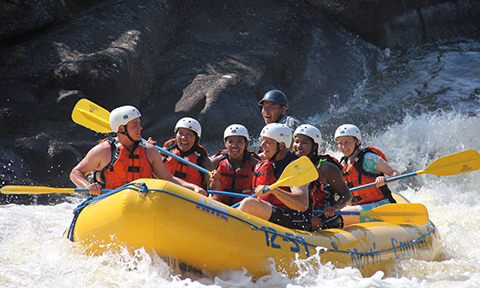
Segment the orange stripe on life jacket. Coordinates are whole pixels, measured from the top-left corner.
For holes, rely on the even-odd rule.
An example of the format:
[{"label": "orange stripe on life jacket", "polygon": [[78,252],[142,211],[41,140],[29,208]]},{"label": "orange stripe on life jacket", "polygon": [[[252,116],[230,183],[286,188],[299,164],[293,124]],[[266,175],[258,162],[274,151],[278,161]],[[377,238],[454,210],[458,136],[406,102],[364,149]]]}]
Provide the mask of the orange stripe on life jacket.
[{"label": "orange stripe on life jacket", "polygon": [[[245,157],[243,162],[238,168],[234,170],[228,159],[228,153],[226,150],[221,153],[222,157],[220,161],[216,170],[220,175],[220,191],[226,191],[240,193],[249,195],[253,195],[252,185],[253,177],[253,173],[251,157]],[[215,196],[220,199],[224,203],[232,205],[242,200],[244,198],[237,197],[233,197],[221,195]],[[246,153],[250,153],[247,150]]]},{"label": "orange stripe on life jacket", "polygon": [[[386,156],[378,149],[374,147],[368,147],[361,150],[354,161],[345,166],[345,162],[342,161],[344,177],[348,187],[351,188],[374,182],[378,176],[385,175],[382,173],[375,174],[367,172],[363,169],[363,158],[366,153],[370,152],[379,155],[386,161]],[[385,184],[381,189],[376,186],[352,192],[352,199],[351,203],[354,205],[365,204],[381,200],[386,198],[393,199],[391,192]]]},{"label": "orange stripe on life jacket", "polygon": [[[201,187],[206,188],[203,176],[203,174],[197,169],[179,161],[173,157],[168,157],[164,163],[165,166],[170,173],[174,176],[182,179],[190,183],[192,183]],[[200,156],[198,152],[192,152],[191,154],[182,157],[180,150],[176,147],[170,151],[174,154],[179,156],[191,162],[200,166],[199,161]],[[175,140],[176,139],[171,139],[164,143],[164,147],[167,147],[167,144]],[[207,156],[209,156],[205,149],[200,144],[199,147],[204,149]]]},{"label": "orange stripe on life jacket", "polygon": [[151,164],[147,157],[145,144],[143,142],[139,142],[138,146],[134,149],[133,153],[126,148],[125,146],[113,139],[106,139],[102,141],[108,141],[112,147],[112,159],[109,165],[106,166],[101,172],[101,176],[105,183],[105,189],[115,189],[132,181],[142,178],[151,178],[153,171]]}]

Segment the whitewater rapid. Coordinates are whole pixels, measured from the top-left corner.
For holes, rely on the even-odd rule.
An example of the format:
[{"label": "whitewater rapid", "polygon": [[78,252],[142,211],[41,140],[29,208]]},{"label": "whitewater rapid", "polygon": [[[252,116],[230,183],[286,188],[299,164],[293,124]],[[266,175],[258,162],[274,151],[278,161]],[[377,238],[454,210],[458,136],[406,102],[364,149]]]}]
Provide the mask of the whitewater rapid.
[{"label": "whitewater rapid", "polygon": [[[379,272],[371,277],[362,277],[358,270],[351,268],[338,269],[331,265],[311,265],[316,259],[311,259],[308,263],[299,261],[302,273],[298,278],[290,279],[278,272],[255,280],[248,275],[248,271],[232,271],[219,275],[179,274],[178,270],[173,270],[159,257],[140,249],[131,254],[125,251],[119,254],[107,254],[100,256],[87,256],[73,243],[63,237],[63,233],[71,222],[73,209],[82,201],[81,197],[70,197],[69,201],[51,206],[29,205],[25,206],[12,204],[0,206],[0,287],[7,287],[476,287],[480,286],[480,196],[478,188],[480,184],[480,171],[451,176],[436,176],[426,174],[406,179],[391,186],[392,190],[403,194],[413,202],[423,203],[428,209],[431,221],[436,225],[442,238],[444,255],[441,261],[431,262],[412,260],[399,261],[390,271]],[[364,143],[380,148],[387,156],[390,163],[402,173],[424,169],[433,161],[443,156],[468,149],[480,150],[477,131],[480,131],[480,121],[477,117],[465,115],[454,111],[446,112],[435,111],[414,117],[407,115],[402,122],[385,127],[364,136]],[[335,156],[340,156],[332,144],[326,141],[326,151]]]}]

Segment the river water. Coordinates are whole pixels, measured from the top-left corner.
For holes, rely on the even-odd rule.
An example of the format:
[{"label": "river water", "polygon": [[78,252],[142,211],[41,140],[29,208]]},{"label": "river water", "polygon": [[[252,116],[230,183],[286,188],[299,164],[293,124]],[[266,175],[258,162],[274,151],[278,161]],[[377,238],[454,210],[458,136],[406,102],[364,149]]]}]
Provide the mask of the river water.
[{"label": "river water", "polygon": [[[5,287],[296,287],[480,287],[480,171],[452,176],[423,175],[409,178],[390,186],[393,191],[400,192],[413,202],[423,203],[427,207],[432,221],[436,224],[443,239],[444,256],[440,261],[432,262],[405,260],[398,262],[392,270],[378,273],[370,277],[362,277],[358,270],[350,268],[338,269],[329,264],[304,268],[299,278],[290,279],[280,273],[274,273],[257,280],[250,279],[247,271],[231,271],[221,275],[181,274],[169,268],[159,257],[150,255],[141,249],[132,254],[108,254],[100,256],[88,256],[62,235],[72,219],[72,210],[83,200],[77,196],[71,196],[68,201],[52,206],[30,205],[26,206],[11,204],[0,207],[0,286]],[[324,134],[326,152],[339,157],[331,140],[334,129],[342,123],[356,123],[364,133],[364,143],[380,148],[387,156],[390,163],[402,173],[421,170],[440,157],[468,149],[480,150],[480,121],[477,116],[480,106],[480,43],[465,41],[418,48],[398,55],[386,49],[374,69],[365,71],[366,80],[356,87],[355,95],[332,95],[325,109],[317,115],[304,120],[319,126]]]}]

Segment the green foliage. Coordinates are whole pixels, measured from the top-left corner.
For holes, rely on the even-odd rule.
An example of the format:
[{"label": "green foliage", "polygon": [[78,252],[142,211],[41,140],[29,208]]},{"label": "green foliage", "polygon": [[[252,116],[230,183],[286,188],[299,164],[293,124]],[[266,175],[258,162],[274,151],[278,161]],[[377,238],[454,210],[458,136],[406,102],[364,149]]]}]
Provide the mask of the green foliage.
[{"label": "green foliage", "polygon": [[21,64],[24,60],[26,57],[25,52],[26,54],[26,48],[24,47],[19,47],[14,51],[8,61],[9,64]]}]

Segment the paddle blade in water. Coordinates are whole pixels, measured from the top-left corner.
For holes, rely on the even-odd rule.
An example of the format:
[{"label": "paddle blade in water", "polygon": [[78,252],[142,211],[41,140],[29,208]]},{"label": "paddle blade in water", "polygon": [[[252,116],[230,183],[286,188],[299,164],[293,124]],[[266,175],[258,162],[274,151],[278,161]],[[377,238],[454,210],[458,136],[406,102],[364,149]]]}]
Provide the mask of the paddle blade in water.
[{"label": "paddle blade in water", "polygon": [[74,122],[95,131],[102,133],[112,133],[112,130],[110,126],[109,121],[110,112],[102,107],[92,102],[87,99],[82,99],[77,102],[72,112],[72,118]]},{"label": "paddle blade in water", "polygon": [[296,187],[304,185],[318,179],[318,173],[310,159],[305,155],[290,163],[285,169],[277,182],[268,187],[270,191],[278,187],[287,187],[292,186]]},{"label": "paddle blade in water", "polygon": [[466,150],[461,152],[455,153],[438,159],[433,162],[426,168],[422,170],[417,171],[417,175],[426,173],[441,176],[447,176],[459,174],[474,171],[480,169],[480,156],[478,152],[474,150]]}]

